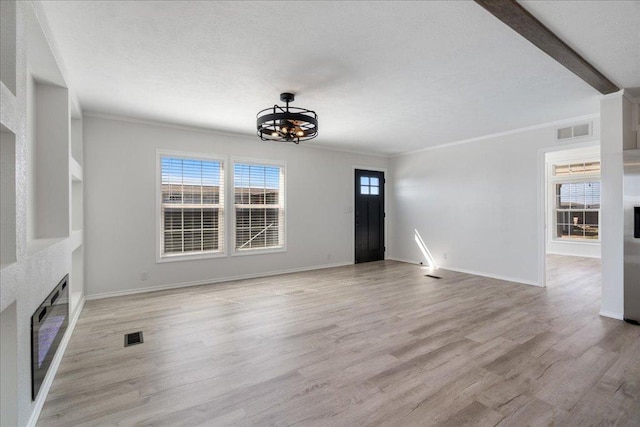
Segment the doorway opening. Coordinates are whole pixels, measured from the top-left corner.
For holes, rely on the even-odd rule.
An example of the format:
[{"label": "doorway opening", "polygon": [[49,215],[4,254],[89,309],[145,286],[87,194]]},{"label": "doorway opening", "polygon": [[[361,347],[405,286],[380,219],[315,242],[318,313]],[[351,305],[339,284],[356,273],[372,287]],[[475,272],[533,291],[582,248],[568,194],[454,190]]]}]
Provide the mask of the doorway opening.
[{"label": "doorway opening", "polygon": [[601,283],[600,243],[600,150],[598,145],[548,152],[544,156],[544,222],[544,247],[545,283],[547,287],[552,288],[562,285],[563,289],[570,283],[575,283],[575,292],[585,292],[599,295]]}]

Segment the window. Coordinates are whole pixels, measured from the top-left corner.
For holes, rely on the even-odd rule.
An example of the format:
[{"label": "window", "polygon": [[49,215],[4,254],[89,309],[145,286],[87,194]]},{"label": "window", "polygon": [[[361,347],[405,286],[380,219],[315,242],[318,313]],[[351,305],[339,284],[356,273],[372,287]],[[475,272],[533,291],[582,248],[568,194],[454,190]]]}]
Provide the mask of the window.
[{"label": "window", "polygon": [[284,166],[243,163],[234,163],[235,248],[235,252],[270,249],[280,249],[284,248]]},{"label": "window", "polygon": [[379,195],[379,189],[380,185],[379,178],[375,177],[366,177],[362,176],[364,177],[360,177],[360,195]]},{"label": "window", "polygon": [[600,162],[595,162],[553,165],[554,206],[555,212],[555,231],[554,238],[561,240],[599,240],[600,186],[599,176],[600,172]]},{"label": "window", "polygon": [[183,255],[213,254],[224,252],[224,182],[223,163],[219,160],[200,158],[190,158],[172,155],[160,155],[161,176],[160,237],[160,257],[169,257]]}]

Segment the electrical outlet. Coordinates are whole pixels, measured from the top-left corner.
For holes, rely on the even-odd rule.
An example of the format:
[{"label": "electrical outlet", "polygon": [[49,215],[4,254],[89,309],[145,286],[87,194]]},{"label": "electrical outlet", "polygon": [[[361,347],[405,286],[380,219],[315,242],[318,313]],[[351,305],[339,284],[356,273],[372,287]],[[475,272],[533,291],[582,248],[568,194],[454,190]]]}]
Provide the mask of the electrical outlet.
[{"label": "electrical outlet", "polygon": [[447,260],[448,256],[447,252],[444,252],[443,255],[443,259],[446,260]]},{"label": "electrical outlet", "polygon": [[142,272],[141,275],[141,280],[143,281],[147,281],[148,279],[148,272]]},{"label": "electrical outlet", "polygon": [[331,253],[328,253],[327,256],[327,260],[331,260],[332,258],[332,257]]}]

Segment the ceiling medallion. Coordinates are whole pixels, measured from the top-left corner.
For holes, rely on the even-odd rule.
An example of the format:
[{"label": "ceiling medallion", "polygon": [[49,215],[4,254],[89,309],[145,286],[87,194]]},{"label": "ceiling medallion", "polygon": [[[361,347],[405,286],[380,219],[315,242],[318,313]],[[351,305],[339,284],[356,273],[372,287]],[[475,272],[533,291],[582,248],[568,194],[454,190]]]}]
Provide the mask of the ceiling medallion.
[{"label": "ceiling medallion", "polygon": [[316,137],[318,133],[318,118],[315,112],[304,108],[290,107],[289,103],[294,101],[295,94],[285,92],[280,95],[280,100],[287,104],[283,107],[277,105],[260,111],[257,115],[257,135],[264,141],[268,140],[277,141],[290,141],[298,144],[302,141],[310,140]]}]

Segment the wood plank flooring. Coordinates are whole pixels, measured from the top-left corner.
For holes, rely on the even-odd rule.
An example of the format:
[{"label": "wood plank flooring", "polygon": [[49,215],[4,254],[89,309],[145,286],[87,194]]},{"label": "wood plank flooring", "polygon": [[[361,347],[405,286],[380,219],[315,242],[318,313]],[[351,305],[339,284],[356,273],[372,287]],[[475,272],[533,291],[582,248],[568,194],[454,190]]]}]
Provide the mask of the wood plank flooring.
[{"label": "wood plank flooring", "polygon": [[[93,301],[88,302],[79,320],[38,422],[38,426],[152,425],[157,426],[235,425],[239,426],[290,425],[321,426],[386,425],[563,426],[640,425],[640,327],[599,316],[600,272],[599,260],[550,256],[547,289],[439,270],[442,280],[427,278],[420,266],[388,261]],[[145,343],[125,348],[123,334],[143,330]]]}]

